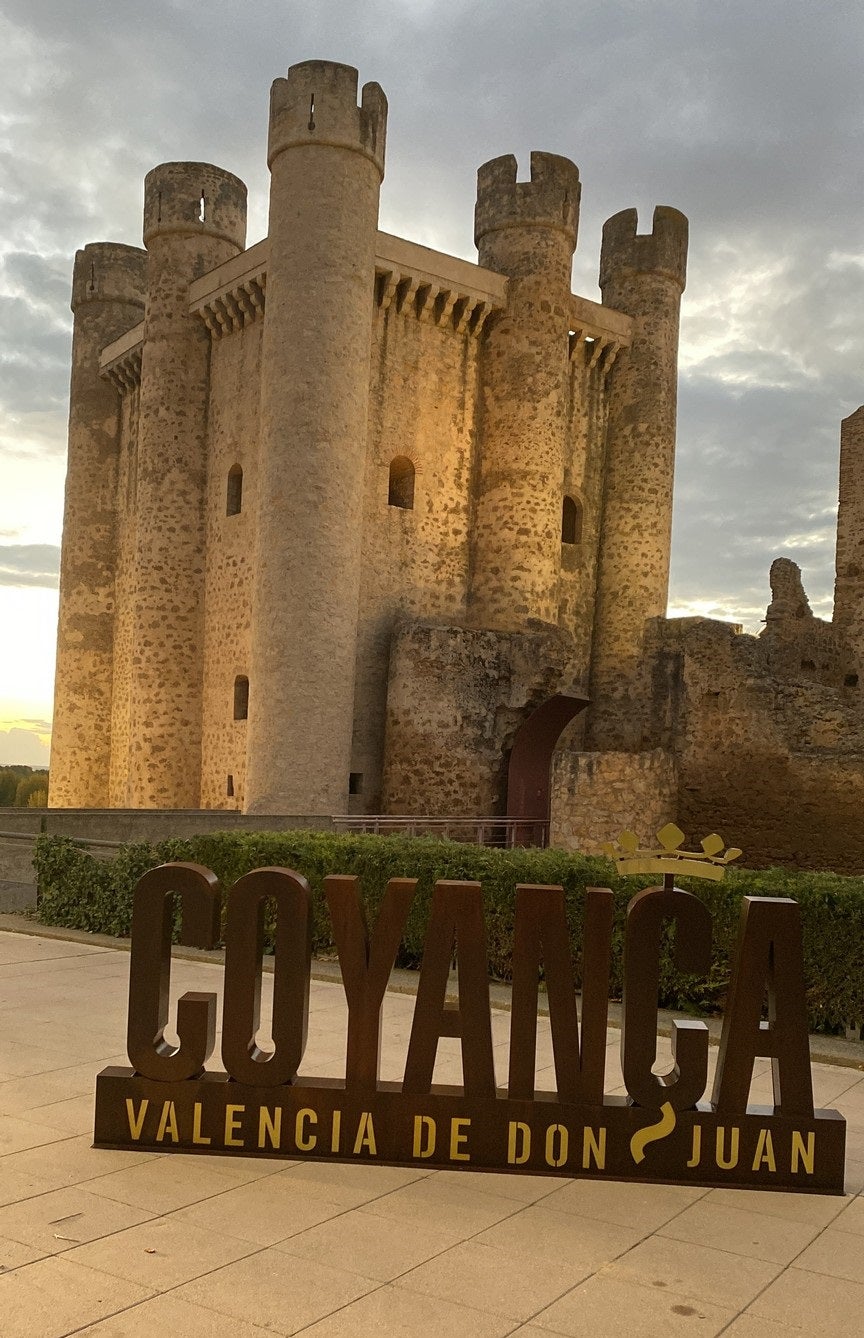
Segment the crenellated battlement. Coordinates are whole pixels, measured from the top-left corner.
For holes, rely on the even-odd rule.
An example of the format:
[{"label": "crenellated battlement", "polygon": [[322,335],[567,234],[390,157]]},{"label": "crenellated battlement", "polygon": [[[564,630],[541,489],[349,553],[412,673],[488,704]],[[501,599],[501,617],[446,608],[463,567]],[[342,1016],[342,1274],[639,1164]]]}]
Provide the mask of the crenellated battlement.
[{"label": "crenellated battlement", "polygon": [[268,164],[272,167],[274,160],[289,147],[315,144],[341,148],[362,153],[374,163],[383,178],[386,135],[387,100],[380,86],[373,82],[363,85],[359,106],[357,99],[359,76],[355,67],[327,61],[307,61],[290,67],[286,77],[275,80],[271,88]]},{"label": "crenellated battlement", "polygon": [[84,249],[77,251],[74,264],[71,303],[73,313],[87,302],[115,302],[130,303],[143,308],[146,288],[146,253],[143,249],[120,243],[103,242],[88,244]]},{"label": "crenellated battlement", "polygon": [[246,226],[247,192],[245,184],[233,174],[212,164],[196,162],[167,162],[152,169],[145,178],[144,221],[143,232],[145,246],[149,247],[155,238],[169,234],[189,235],[220,239],[242,250],[245,244]]},{"label": "crenellated battlement", "polygon": [[490,234],[508,228],[558,229],[568,237],[571,251],[575,248],[578,226],[581,189],[578,169],[572,161],[562,156],[534,151],[530,158],[530,180],[521,182],[517,180],[517,162],[515,156],[507,155],[491,160],[479,167],[477,179],[477,200],[475,214],[475,242],[479,247],[482,240]]},{"label": "crenellated battlement", "polygon": [[638,214],[635,208],[624,210],[610,218],[603,227],[599,281],[601,290],[618,274],[624,271],[661,274],[679,284],[682,292],[685,286],[689,227],[687,217],[677,210],[668,206],[657,206],[654,211],[652,232],[648,234],[637,234]]}]

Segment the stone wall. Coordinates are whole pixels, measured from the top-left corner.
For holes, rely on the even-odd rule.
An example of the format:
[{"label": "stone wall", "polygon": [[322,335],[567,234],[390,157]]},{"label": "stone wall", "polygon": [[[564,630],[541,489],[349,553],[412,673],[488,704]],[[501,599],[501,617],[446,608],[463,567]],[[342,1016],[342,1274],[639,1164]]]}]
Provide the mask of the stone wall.
[{"label": "stone wall", "polygon": [[841,422],[839,496],[836,543],[834,622],[849,636],[860,654],[864,652],[864,405]]},{"label": "stone wall", "polygon": [[133,646],[131,668],[129,758],[130,803],[137,807],[200,807],[203,655],[204,651],[205,500],[208,446],[207,429],[210,370],[210,340],[207,329],[189,304],[189,284],[244,251],[246,226],[246,187],[236,176],[208,163],[173,162],[153,168],[144,181],[144,241],[148,251],[147,290],[141,355],[136,480],[136,540],[132,611]]},{"label": "stone wall", "polygon": [[[109,789],[109,805],[123,808],[131,802],[130,774],[131,675],[134,642],[133,635],[136,535],[136,487],[138,430],[140,391],[137,383],[125,389],[122,401],[117,500],[117,552],[115,574],[115,609],[113,655],[113,679]],[[53,788],[50,792],[51,804],[55,803]]]},{"label": "stone wall", "polygon": [[[250,678],[253,572],[260,497],[258,465],[258,420],[262,321],[224,333],[212,341],[208,434],[208,468],[206,506],[206,549],[201,800],[202,808],[240,809],[244,808],[247,755],[247,718],[235,719],[235,681],[240,677]],[[240,466],[239,511],[228,514],[228,472]],[[232,508],[237,505],[236,488],[233,484]]]},{"label": "stone wall", "polygon": [[592,705],[588,713],[588,742],[592,749],[637,750],[639,743],[631,709],[641,656],[644,620],[665,614],[668,597],[676,427],[679,309],[686,276],[688,221],[679,211],[661,206],[654,210],[652,233],[638,234],[636,209],[626,210],[605,222],[599,276],[604,301],[633,317],[631,348],[617,360],[610,377],[610,406],[606,449],[591,683]]},{"label": "stone wall", "polygon": [[569,642],[557,629],[538,629],[523,633],[501,633],[405,620],[396,627],[391,647],[386,726],[383,810],[391,813],[454,816],[496,815],[505,812],[508,756],[518,728],[537,706],[558,693],[581,697],[581,689],[570,676]]},{"label": "stone wall", "polygon": [[482,448],[480,452],[470,610],[474,626],[517,632],[529,619],[554,624],[558,613],[561,564],[562,508],[568,421],[570,298],[570,278],[579,218],[580,187],[578,169],[570,160],[556,155],[532,152],[528,179],[519,181],[515,156],[507,155],[483,164],[478,171],[474,234],[481,264],[508,277],[508,301],[488,327],[481,390]]},{"label": "stone wall", "polygon": [[57,648],[56,705],[52,752],[52,793],[57,803],[103,805],[109,802],[113,663],[117,553],[118,465],[122,430],[120,397],[115,386],[99,376],[102,349],[141,319],[144,303],[146,253],[134,247],[107,243],[88,246],[76,255],[72,297],[74,320],[67,468]]},{"label": "stone wall", "polygon": [[677,784],[675,760],[668,751],[659,748],[639,753],[558,751],[553,758],[550,845],[591,854],[601,853],[604,843],[615,840],[623,830],[632,830],[648,845],[656,845],[656,834],[667,822],[676,820]]},{"label": "stone wall", "polygon": [[761,637],[745,636],[735,626],[704,619],[657,620],[650,629],[648,665],[652,671],[647,732],[673,750],[678,760],[678,823],[697,838],[717,829],[729,845],[741,847],[746,865],[756,866],[776,864],[854,872],[864,871],[864,831],[860,818],[864,796],[864,731],[857,674],[850,671],[849,652],[837,630],[804,613],[778,633],[772,620]]},{"label": "stone wall", "polygon": [[[451,323],[424,319],[415,302],[394,295],[376,308],[371,368],[369,444],[366,465],[363,520],[361,589],[358,623],[352,761],[357,806],[368,812],[381,811],[384,733],[391,634],[400,613],[458,622],[464,615],[470,568],[471,481],[477,463],[476,403],[478,370],[478,330],[456,330]],[[398,506],[388,501],[391,463],[399,457],[409,460],[415,472],[412,505]]]},{"label": "stone wall", "polygon": [[574,661],[587,672],[590,662],[595,610],[606,444],[610,377],[620,345],[615,338],[606,344],[598,334],[586,341],[583,307],[589,304],[573,302],[571,320],[580,327],[571,341],[569,365],[568,422],[564,467],[563,492],[578,504],[578,542],[560,544],[560,568],[558,588],[558,624],[572,635]]}]

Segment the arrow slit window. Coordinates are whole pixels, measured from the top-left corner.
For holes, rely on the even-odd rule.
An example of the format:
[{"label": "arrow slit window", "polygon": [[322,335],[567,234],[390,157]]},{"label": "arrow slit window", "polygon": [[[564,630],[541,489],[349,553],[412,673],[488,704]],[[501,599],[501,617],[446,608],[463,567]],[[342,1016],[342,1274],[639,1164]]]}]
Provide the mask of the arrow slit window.
[{"label": "arrow slit window", "polygon": [[570,495],[563,497],[562,514],[561,543],[567,545],[576,545],[582,542],[582,508],[580,503]]},{"label": "arrow slit window", "polygon": [[391,461],[389,469],[389,480],[388,505],[402,509],[411,510],[414,506],[415,476],[415,466],[407,456],[397,456]]}]

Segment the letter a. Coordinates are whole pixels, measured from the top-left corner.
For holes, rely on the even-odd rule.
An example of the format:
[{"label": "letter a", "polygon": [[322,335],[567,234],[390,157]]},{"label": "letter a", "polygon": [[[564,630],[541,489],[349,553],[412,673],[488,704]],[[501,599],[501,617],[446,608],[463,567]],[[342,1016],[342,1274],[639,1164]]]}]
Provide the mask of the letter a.
[{"label": "letter a", "polygon": [[[430,1091],[440,1036],[461,1038],[464,1090],[467,1097],[496,1097],[482,888],[478,882],[439,881],[434,889],[403,1082],[403,1092],[426,1096]],[[455,1009],[446,1004],[446,994],[455,939],[456,945],[459,1002]]]},{"label": "letter a", "polygon": [[[755,1057],[771,1057],[775,1109],[788,1117],[813,1117],[813,1098],[799,905],[788,898],[743,898],[737,946],[716,1069],[713,1098],[717,1112],[725,1116],[743,1114],[746,1110]],[[766,991],[768,998],[768,1023],[762,1023],[762,1009]]]}]

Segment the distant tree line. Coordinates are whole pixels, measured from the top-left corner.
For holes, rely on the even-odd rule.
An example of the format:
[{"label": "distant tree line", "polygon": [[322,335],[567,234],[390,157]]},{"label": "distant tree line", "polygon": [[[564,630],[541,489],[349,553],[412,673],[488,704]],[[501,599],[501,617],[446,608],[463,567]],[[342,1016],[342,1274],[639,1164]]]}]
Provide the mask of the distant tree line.
[{"label": "distant tree line", "polygon": [[29,807],[38,808],[47,807],[49,774],[48,769],[34,769],[25,765],[11,765],[0,768],[0,807]]}]

